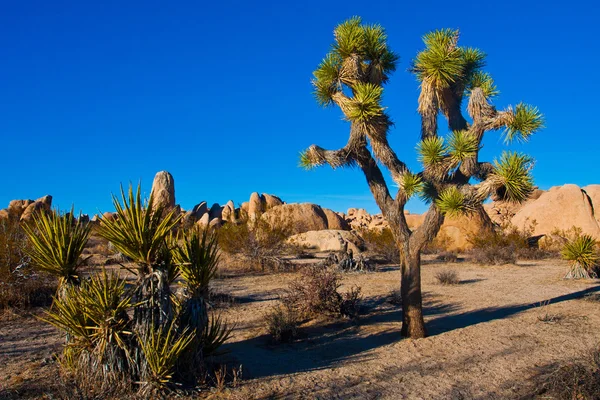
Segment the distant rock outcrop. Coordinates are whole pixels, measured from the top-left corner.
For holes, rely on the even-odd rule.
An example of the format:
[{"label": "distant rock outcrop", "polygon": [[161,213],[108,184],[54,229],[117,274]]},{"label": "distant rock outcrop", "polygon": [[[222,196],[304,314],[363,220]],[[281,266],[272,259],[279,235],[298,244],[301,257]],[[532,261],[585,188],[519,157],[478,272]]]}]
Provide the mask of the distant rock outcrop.
[{"label": "distant rock outcrop", "polygon": [[329,221],[331,221],[333,227],[338,229],[345,226],[345,225],[336,213],[330,210],[324,209],[315,204],[309,203],[296,203],[292,204],[283,204],[272,208],[266,211],[261,217],[272,226],[279,226],[289,230],[290,234],[297,234],[312,231],[316,231],[329,229]]},{"label": "distant rock outcrop", "polygon": [[[553,187],[542,194],[539,198],[524,205],[511,219],[512,224],[518,228],[522,228],[535,221],[533,235],[546,235],[555,230],[567,230],[574,226],[580,228],[584,234],[592,235],[595,239],[600,239],[600,228],[598,218],[595,211],[592,196],[597,197],[599,190],[597,184],[586,187],[593,195],[588,195],[587,191],[573,184],[566,185]],[[600,208],[600,203],[595,204]]]},{"label": "distant rock outcrop", "polygon": [[168,171],[160,171],[155,176],[151,191],[153,206],[158,207],[162,207],[165,209],[173,209],[176,203],[175,198],[175,185],[173,177]]},{"label": "distant rock outcrop", "polygon": [[355,233],[351,231],[341,230],[322,230],[318,231],[309,231],[294,235],[288,238],[288,242],[295,245],[319,251],[340,251],[344,250],[344,242],[348,243],[347,249],[352,250],[354,254],[358,254],[364,246],[363,240]]},{"label": "distant rock outcrop", "polygon": [[8,207],[5,209],[0,210],[0,219],[10,219],[18,221],[29,222],[35,213],[40,212],[50,212],[52,205],[52,196],[47,195],[35,200],[14,200],[10,201]]}]

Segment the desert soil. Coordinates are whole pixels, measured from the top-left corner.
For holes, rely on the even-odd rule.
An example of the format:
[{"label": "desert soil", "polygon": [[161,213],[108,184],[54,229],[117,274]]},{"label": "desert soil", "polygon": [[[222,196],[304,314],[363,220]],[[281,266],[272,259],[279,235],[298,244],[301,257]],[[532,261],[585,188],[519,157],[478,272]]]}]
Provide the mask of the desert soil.
[{"label": "desert soil", "polygon": [[[355,321],[341,319],[312,321],[302,326],[299,338],[292,344],[272,345],[264,329],[263,317],[278,300],[278,296],[297,275],[293,273],[252,274],[248,273],[227,273],[215,281],[215,291],[233,295],[233,304],[219,309],[226,319],[236,324],[233,336],[224,347],[229,353],[217,360],[235,368],[241,365],[243,379],[236,386],[225,389],[218,397],[245,399],[513,399],[531,391],[532,378],[557,363],[568,362],[584,356],[594,346],[600,344],[600,302],[585,301],[584,295],[600,291],[600,281],[564,281],[567,264],[558,260],[526,261],[513,265],[484,267],[464,262],[448,264],[425,259],[423,269],[424,310],[429,337],[420,340],[400,339],[401,310],[389,302],[391,291],[398,288],[399,270],[397,266],[380,266],[376,272],[345,274],[343,291],[353,285],[361,286],[363,295],[361,316]],[[32,316],[5,315],[0,322],[0,398],[49,398],[57,377],[57,366],[51,355],[58,352],[63,341],[59,332]],[[435,274],[446,269],[456,270],[462,283],[447,287],[436,282]]]}]

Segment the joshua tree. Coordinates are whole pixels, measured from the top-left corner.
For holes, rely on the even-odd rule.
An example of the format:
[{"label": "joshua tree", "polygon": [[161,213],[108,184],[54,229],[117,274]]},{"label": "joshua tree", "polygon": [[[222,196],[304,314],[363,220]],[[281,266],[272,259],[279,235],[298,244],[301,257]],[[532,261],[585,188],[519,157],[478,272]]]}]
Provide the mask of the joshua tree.
[{"label": "joshua tree", "polygon": [[[527,198],[534,186],[529,171],[533,164],[532,159],[525,155],[506,151],[493,163],[480,161],[478,157],[483,137],[487,131],[503,129],[506,141],[526,139],[543,125],[542,116],[536,108],[522,103],[499,112],[490,102],[498,92],[490,75],[483,71],[485,54],[478,49],[458,46],[459,31],[447,29],[430,32],[423,37],[425,49],[418,53],[410,69],[420,83],[418,109],[421,119],[420,143],[416,147],[424,170],[417,173],[410,170],[391,148],[388,142],[388,133],[392,123],[382,104],[383,87],[396,67],[398,56],[389,49],[384,29],[378,25],[364,25],[357,16],[335,27],[333,47],[315,71],[313,83],[317,102],[322,106],[337,105],[351,126],[347,144],[339,150],[329,150],[313,145],[301,154],[301,165],[308,168],[327,164],[333,168],[357,165],[363,172],[376,202],[390,226],[399,250],[402,270],[401,287],[403,314],[402,335],[415,338],[427,335],[423,322],[420,270],[420,253],[422,248],[435,237],[446,215],[458,215],[471,212],[481,213],[481,202],[491,196],[517,202]],[[416,193],[430,204],[422,225],[413,230],[409,229],[404,214],[405,203]],[[388,170],[399,191],[392,197],[380,166]],[[440,111],[447,121],[449,134],[445,140],[439,133],[438,118]],[[463,113],[463,99],[467,100],[468,122]]]}]

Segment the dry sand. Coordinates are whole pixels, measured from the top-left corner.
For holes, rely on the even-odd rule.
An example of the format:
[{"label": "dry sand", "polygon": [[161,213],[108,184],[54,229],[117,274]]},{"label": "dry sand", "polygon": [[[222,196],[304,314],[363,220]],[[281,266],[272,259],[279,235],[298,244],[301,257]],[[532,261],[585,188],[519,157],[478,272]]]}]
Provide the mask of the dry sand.
[{"label": "dry sand", "polygon": [[[313,321],[302,327],[300,337],[293,344],[271,345],[264,330],[263,317],[277,301],[279,295],[296,273],[256,274],[235,274],[215,281],[215,290],[235,296],[234,305],[220,310],[226,318],[236,322],[235,334],[224,347],[231,352],[220,360],[234,366],[242,365],[243,381],[235,388],[230,388],[219,395],[226,398],[253,399],[503,399],[520,398],[529,391],[532,377],[557,362],[566,362],[583,356],[594,346],[600,344],[600,302],[583,301],[584,294],[600,291],[600,281],[566,281],[561,278],[567,270],[567,264],[557,260],[527,261],[514,265],[483,267],[464,262],[446,264],[425,259],[423,267],[424,306],[429,337],[418,340],[400,339],[401,311],[388,302],[390,292],[398,287],[399,268],[385,265],[372,273],[345,275],[344,286],[360,285],[364,297],[361,316],[357,321],[339,320]],[[42,397],[55,381],[57,365],[51,361],[51,354],[59,350],[63,340],[57,331],[34,318],[17,316],[0,321],[0,397]],[[444,286],[436,283],[435,274],[444,269],[456,269],[461,280],[460,285]],[[540,321],[544,315],[554,316],[551,322]]]}]

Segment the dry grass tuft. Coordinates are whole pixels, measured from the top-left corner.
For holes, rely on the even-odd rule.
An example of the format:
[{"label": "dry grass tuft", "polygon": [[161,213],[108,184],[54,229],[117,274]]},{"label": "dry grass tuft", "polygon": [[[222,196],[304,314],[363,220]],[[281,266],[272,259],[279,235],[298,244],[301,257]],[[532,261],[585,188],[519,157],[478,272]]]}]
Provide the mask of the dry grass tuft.
[{"label": "dry grass tuft", "polygon": [[460,283],[460,280],[457,272],[453,270],[444,270],[446,271],[441,271],[436,274],[435,276],[439,284],[446,285],[456,285]]}]

